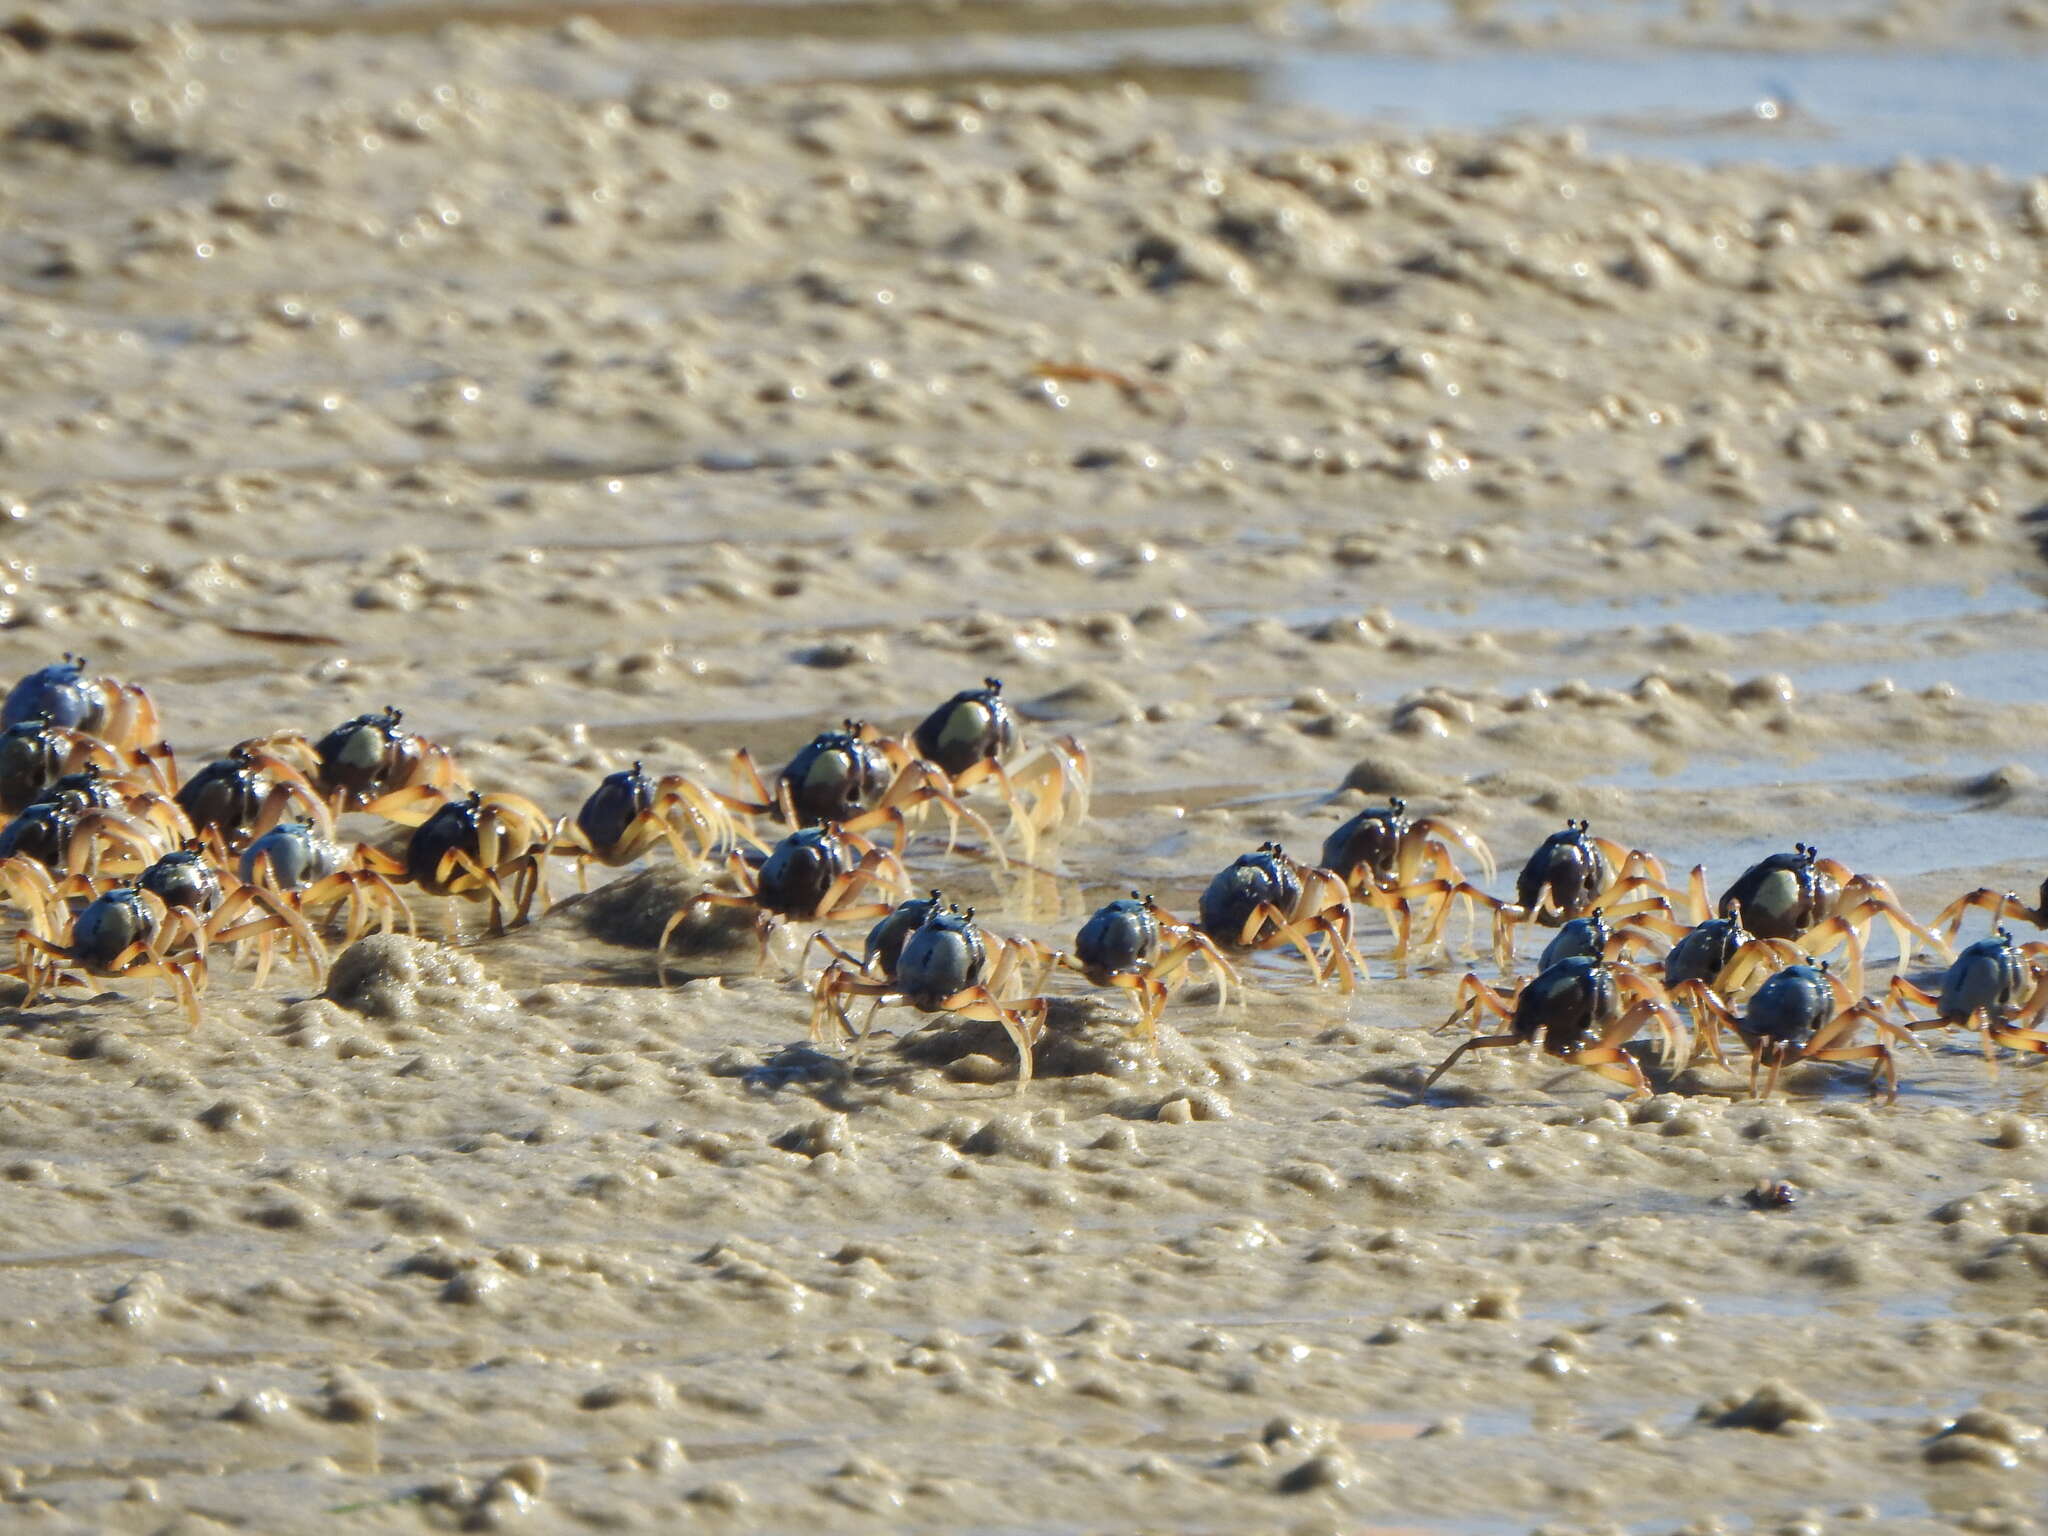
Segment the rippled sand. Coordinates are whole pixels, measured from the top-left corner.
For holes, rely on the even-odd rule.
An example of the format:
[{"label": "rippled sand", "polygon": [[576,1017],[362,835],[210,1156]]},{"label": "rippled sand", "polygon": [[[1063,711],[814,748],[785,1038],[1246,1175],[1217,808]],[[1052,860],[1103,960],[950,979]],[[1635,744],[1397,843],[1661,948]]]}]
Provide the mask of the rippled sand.
[{"label": "rippled sand", "polygon": [[[1950,168],[1772,173],[1592,158],[1565,134],[1387,140],[1293,113],[1050,88],[947,92],[695,85],[688,39],[568,27],[327,34],[17,30],[0,48],[0,469],[12,676],[70,649],[152,688],[188,767],[237,737],[396,703],[494,787],[562,811],[634,757],[725,785],[734,746],[772,763],[849,712],[901,729],[955,689],[998,672],[1035,733],[1074,732],[1095,757],[1096,812],[1032,878],[917,842],[911,868],[1005,928],[1064,943],[1090,908],[1136,884],[1184,910],[1212,871],[1267,838],[1308,854],[1349,809],[1392,792],[1472,826],[1512,868],[1567,815],[1714,878],[1800,838],[1894,883],[1923,917],[1973,885],[2037,889],[2048,641],[2034,545],[2048,470],[2048,188]],[[853,1529],[2030,1531],[2048,1486],[2046,1071],[1939,1042],[1904,1059],[1898,1105],[1872,1106],[1859,1069],[1803,1070],[1773,1103],[1706,1069],[1633,1106],[1594,1077],[1497,1051],[1417,1097],[1467,952],[1396,973],[1375,917],[1370,985],[1350,1000],[1263,960],[1245,1009],[1177,996],[1155,1058],[1103,1000],[1066,985],[1030,1090],[1012,1093],[998,1037],[938,1030],[849,1059],[806,1047],[807,998],[735,941],[696,940],[682,987],[656,988],[651,940],[692,883],[661,866],[462,949],[372,940],[322,996],[223,972],[193,1033],[144,986],[0,1019],[0,1525],[46,1530]],[[1802,1186],[1789,1211],[1744,1199],[1766,1177]]]}]

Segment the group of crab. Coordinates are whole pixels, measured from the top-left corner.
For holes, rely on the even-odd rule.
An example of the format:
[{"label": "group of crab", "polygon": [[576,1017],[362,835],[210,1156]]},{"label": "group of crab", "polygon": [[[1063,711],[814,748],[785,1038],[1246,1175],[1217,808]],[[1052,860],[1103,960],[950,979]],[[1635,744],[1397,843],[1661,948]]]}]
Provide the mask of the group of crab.
[{"label": "group of crab", "polygon": [[[503,855],[531,844],[545,819],[506,798],[463,793],[452,754],[404,730],[396,710],[351,719],[315,741],[295,732],[245,740],[187,777],[160,734],[156,707],[140,686],[87,674],[81,661],[68,657],[20,680],[0,703],[0,812],[0,896],[24,914],[18,963],[6,971],[25,987],[24,1005],[87,976],[161,976],[195,1022],[212,952],[252,941],[260,946],[259,976],[268,970],[280,942],[318,978],[327,966],[324,919],[346,906],[346,941],[411,914],[399,884],[456,897],[482,890],[503,901],[506,877],[529,903],[539,870]],[[336,819],[363,810],[415,829],[400,853],[339,840]]]},{"label": "group of crab", "polygon": [[[736,891],[702,890],[683,903],[662,938],[703,905],[740,905],[758,912],[763,936],[783,921],[849,920],[891,911],[863,893],[908,893],[900,855],[910,817],[939,808],[957,838],[963,824],[978,830],[999,859],[1005,857],[987,820],[960,797],[987,780],[998,786],[1011,812],[1010,839],[1030,857],[1046,832],[1085,813],[1090,767],[1079,744],[1063,738],[1014,763],[1017,727],[996,679],[955,696],[903,740],[851,721],[806,745],[767,788],[746,751],[733,754],[738,791],[711,789],[679,773],[655,778],[639,764],[605,777],[572,817],[554,820],[525,795],[474,789],[453,751],[407,730],[397,708],[351,718],[317,739],[288,731],[242,741],[186,778],[160,732],[156,706],[141,686],[91,674],[71,656],[19,680],[0,707],[0,899],[23,914],[13,975],[25,988],[24,1006],[87,977],[161,976],[195,1023],[212,952],[254,942],[266,973],[280,944],[319,978],[328,964],[324,934],[345,907],[344,943],[414,917],[403,890],[488,903],[493,932],[548,907],[547,860],[570,858],[584,883],[592,862],[619,868],[664,845],[686,866],[727,872]],[[405,829],[397,840],[345,841],[339,823],[356,812]],[[949,1007],[977,1007],[972,979],[948,992]],[[865,835],[893,827],[893,851]]]},{"label": "group of crab", "polygon": [[[1214,976],[1220,1007],[1242,982],[1231,959],[1265,949],[1297,951],[1318,983],[1332,976],[1349,992],[1366,973],[1355,944],[1354,903],[1383,912],[1399,959],[1440,946],[1457,903],[1493,913],[1493,955],[1504,976],[1515,975],[1517,929],[1525,922],[1556,930],[1531,973],[1508,991],[1468,973],[1446,1030],[1489,1015],[1507,1027],[1463,1040],[1423,1081],[1425,1092],[1470,1050],[1527,1044],[1647,1095],[1650,1083],[1626,1044],[1649,1026],[1659,1030],[1667,1066],[1708,1057],[1725,1068],[1724,1035],[1748,1049],[1752,1094],[1772,1094],[1784,1069],[1798,1062],[1872,1061],[1872,1091],[1898,1092],[1893,1046],[1930,1029],[1974,1029],[1988,1058],[1999,1048],[2048,1055],[2048,944],[2018,944],[2003,919],[2016,915],[2048,928],[2048,885],[2037,910],[1987,888],[1965,894],[1924,927],[1881,879],[1856,873],[1804,843],[1755,863],[1712,902],[1703,866],[1678,887],[1655,856],[1593,835],[1589,822],[1575,820],[1545,840],[1521,869],[1510,901],[1467,881],[1455,860],[1462,850],[1490,881],[1495,865],[1482,839],[1445,818],[1414,816],[1396,799],[1360,812],[1330,833],[1314,866],[1267,842],[1217,873],[1202,890],[1195,922],[1179,921],[1139,892],[1098,909],[1082,926],[1069,953],[985,934],[935,892],[883,912],[858,958],[823,939],[836,958],[815,986],[813,1031],[847,1025],[843,997],[894,995],[928,1010],[950,1007],[949,987],[985,962],[994,988],[1065,964],[1097,984],[1131,990],[1144,1031],[1155,1029],[1171,987],[1199,958]],[[1864,994],[1864,942],[1875,922],[1890,926],[1903,970],[1922,946],[1950,962],[1934,992],[1895,974],[1881,1003]],[[1045,998],[1004,1006],[986,991],[975,1000],[1005,1020],[1028,1076],[1034,1023],[1043,1019]],[[1993,910],[1993,934],[1954,953],[1951,942],[1971,908]]]},{"label": "group of crab", "polygon": [[[1752,1090],[1768,1093],[1793,1061],[1872,1060],[1874,1086],[1897,1092],[1892,1046],[1933,1027],[1976,1027],[1984,1045],[2048,1054],[2048,945],[2016,943],[2004,921],[2014,915],[2048,928],[2048,885],[2037,910],[1989,889],[1970,892],[1922,927],[1881,880],[1855,873],[1803,844],[1757,863],[1711,904],[1703,868],[1678,887],[1658,859],[1569,823],[1532,853],[1505,900],[1465,877],[1462,855],[1490,882],[1496,865],[1483,840],[1447,818],[1412,815],[1400,799],[1361,811],[1330,832],[1314,865],[1266,842],[1214,874],[1185,922],[1139,891],[1095,910],[1066,951],[993,931],[937,891],[914,897],[904,858],[914,825],[942,813],[951,853],[967,827],[996,864],[1034,860],[1042,843],[1086,818],[1092,774],[1087,752],[1070,736],[1025,751],[999,679],[954,694],[902,738],[852,720],[813,738],[768,783],[745,750],[732,753],[729,791],[635,765],[603,778],[573,816],[553,820],[526,796],[474,789],[453,751],[408,731],[396,708],[349,719],[317,739],[290,731],[246,740],[184,778],[145,691],[66,658],[17,682],[0,713],[0,897],[24,913],[15,975],[29,1002],[86,976],[160,975],[195,1021],[211,951],[254,942],[262,974],[279,945],[319,976],[337,923],[346,941],[414,917],[403,890],[488,904],[493,932],[548,906],[547,860],[621,867],[664,847],[684,866],[726,878],[687,896],[662,931],[656,969],[665,985],[670,936],[706,907],[752,911],[763,949],[779,926],[873,921],[858,955],[816,930],[797,964],[819,943],[828,961],[810,982],[813,1033],[861,1036],[847,1015],[851,999],[994,1021],[1009,1034],[1026,1081],[1049,1005],[1040,990],[1055,967],[1131,993],[1142,1033],[1155,1032],[1172,988],[1204,965],[1222,1007],[1243,986],[1236,962],[1262,951],[1289,951],[1349,993],[1367,973],[1353,926],[1359,904],[1386,917],[1396,960],[1442,948],[1455,907],[1491,912],[1494,961],[1511,978],[1522,923],[1556,929],[1533,974],[1508,990],[1467,974],[1447,1028],[1492,1015],[1506,1030],[1465,1039],[1427,1078],[1427,1088],[1471,1050],[1527,1042],[1646,1094],[1649,1084],[1626,1043],[1655,1025],[1667,1059],[1724,1058],[1724,1034],[1749,1048]],[[1904,967],[1921,945],[1945,955],[1970,908],[1994,912],[1994,934],[1956,954],[1935,993],[1895,976],[1881,1004],[1863,991],[1863,941],[1875,921],[1891,925]],[[403,830],[378,842],[344,841],[339,822],[358,812]],[[1003,836],[966,797],[992,786],[1010,814]]]},{"label": "group of crab", "polygon": [[[2048,887],[2038,911],[1990,889],[1974,890],[1943,909],[1930,928],[1914,920],[1883,880],[1853,872],[1803,842],[1751,865],[1711,904],[1704,867],[1696,866],[1681,890],[1654,856],[1592,835],[1589,823],[1575,820],[1544,841],[1519,874],[1514,902],[1502,902],[1459,882],[1454,894],[1494,909],[1497,956],[1505,973],[1512,969],[1515,924],[1528,919],[1557,929],[1533,972],[1506,995],[1473,973],[1463,979],[1447,1030],[1485,1014],[1506,1022],[1504,1031],[1463,1040],[1424,1080],[1427,1090],[1470,1050],[1538,1043],[1547,1054],[1627,1085],[1639,1097],[1651,1092],[1641,1066],[1623,1047],[1647,1026],[1659,1029],[1666,1065],[1689,1065],[1705,1055],[1724,1067],[1723,1034],[1733,1035],[1750,1053],[1750,1092],[1770,1094],[1786,1066],[1805,1061],[1871,1061],[1871,1089],[1897,1097],[1896,1044],[1916,1044],[1919,1031],[1974,1028],[1987,1059],[2000,1048],[2048,1055],[2048,1033],[2036,1028],[2048,1008],[2048,943],[2018,944],[2003,919],[2011,913],[2048,927]],[[1881,921],[1892,929],[1902,972],[1922,946],[1949,961],[1933,993],[1897,973],[1880,1002],[1864,992],[1864,944],[1872,924]],[[1995,912],[1993,934],[1955,953],[1952,944],[1968,911],[1981,906]],[[1692,1015],[1691,1044],[1684,1050],[1681,1008]]]}]

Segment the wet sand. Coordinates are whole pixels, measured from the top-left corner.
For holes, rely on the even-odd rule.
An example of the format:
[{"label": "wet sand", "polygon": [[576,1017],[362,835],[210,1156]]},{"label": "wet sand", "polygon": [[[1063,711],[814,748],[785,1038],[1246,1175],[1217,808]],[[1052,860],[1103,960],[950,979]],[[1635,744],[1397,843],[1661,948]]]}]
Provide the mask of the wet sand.
[{"label": "wet sand", "polygon": [[[732,747],[772,763],[849,712],[903,730],[954,689],[1000,674],[1034,737],[1071,731],[1094,755],[1095,811],[1028,880],[919,839],[910,866],[1001,928],[1065,945],[1087,910],[1136,884],[1185,911],[1212,871],[1267,838],[1307,855],[1350,809],[1393,792],[1475,829],[1511,870],[1567,816],[1725,883],[1752,859],[1801,839],[1893,883],[1922,918],[1976,884],[2036,890],[2048,720],[2038,509],[2048,474],[2048,184],[1953,168],[1722,170],[1590,153],[1567,132],[1387,137],[1307,113],[1119,91],[710,85],[686,37],[553,29],[42,31],[0,45],[0,475],[10,676],[72,650],[151,689],[188,767],[236,738],[398,703],[489,789],[519,789],[559,814],[635,757],[725,786]],[[191,1033],[146,985],[0,1018],[0,1514],[46,1530],[785,1529],[2032,1531],[2044,1477],[2048,1121],[2039,1063],[1991,1070],[1960,1041],[1905,1055],[1897,1106],[1869,1103],[1860,1068],[1806,1069],[1761,1105],[1732,1072],[1660,1077],[1651,1101],[1515,1051],[1470,1058],[1424,1099],[1467,949],[1397,972],[1377,917],[1362,926],[1373,979],[1352,999],[1262,959],[1245,1008],[1177,994],[1155,1057],[1107,999],[1065,982],[1032,1087],[1013,1093],[999,1035],[935,1029],[849,1057],[806,1044],[807,998],[735,941],[691,950],[686,985],[655,987],[652,937],[695,881],[659,863],[498,941],[359,949],[325,994],[222,970]],[[1752,1209],[1759,1179],[1797,1182],[1792,1209]]]}]

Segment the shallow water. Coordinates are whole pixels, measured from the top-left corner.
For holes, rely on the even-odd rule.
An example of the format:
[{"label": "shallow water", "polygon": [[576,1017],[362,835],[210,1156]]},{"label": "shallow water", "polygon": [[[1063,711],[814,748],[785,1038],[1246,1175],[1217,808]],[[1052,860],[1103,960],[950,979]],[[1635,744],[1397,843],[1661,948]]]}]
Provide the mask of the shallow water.
[{"label": "shallow water", "polygon": [[2048,171],[2048,112],[2038,88],[2044,57],[2037,52],[1853,53],[1630,51],[1597,54],[1458,51],[1442,59],[1326,50],[1282,60],[1260,84],[1266,98],[1324,108],[1355,118],[1420,130],[1574,124],[1585,127],[1590,145],[1604,151],[1797,167],[1842,164],[1883,164],[1906,156],[1991,165],[2022,179]]}]

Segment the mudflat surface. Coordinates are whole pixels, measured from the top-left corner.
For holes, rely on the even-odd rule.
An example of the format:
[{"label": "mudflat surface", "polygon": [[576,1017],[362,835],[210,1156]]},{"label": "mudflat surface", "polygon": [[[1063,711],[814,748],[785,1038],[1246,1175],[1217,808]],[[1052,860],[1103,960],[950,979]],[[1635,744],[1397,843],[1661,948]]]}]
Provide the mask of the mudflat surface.
[{"label": "mudflat surface", "polygon": [[[909,866],[999,928],[1065,945],[1088,910],[1136,885],[1184,912],[1214,870],[1269,838],[1307,856],[1350,810],[1394,792],[1485,837],[1510,874],[1566,816],[1723,884],[1798,839],[1892,883],[1922,918],[1972,886],[2039,888],[2048,638],[2035,542],[2048,469],[2048,183],[1952,166],[1778,170],[1609,157],[1562,130],[1396,137],[1303,112],[1125,89],[709,82],[688,36],[573,22],[299,28],[268,27],[18,24],[0,52],[0,481],[10,676],[72,650],[151,689],[188,767],[237,738],[399,704],[479,781],[563,812],[632,759],[726,787],[735,746],[771,764],[849,713],[900,731],[957,688],[1000,674],[1031,738],[1074,733],[1095,761],[1093,811],[1028,872],[914,842]],[[1658,1073],[1651,1101],[1521,1052],[1483,1052],[1422,1097],[1469,950],[1394,967],[1377,917],[1361,925],[1373,978],[1349,998],[1268,957],[1243,1008],[1179,994],[1150,1053],[1106,1000],[1064,981],[1034,1085],[1013,1093],[999,1036],[938,1028],[849,1057],[806,1045],[807,997],[738,936],[655,986],[652,936],[700,880],[659,863],[496,941],[369,941],[326,990],[220,968],[194,1032],[143,985],[0,1020],[0,1515],[43,1530],[860,1529],[2030,1531],[2044,1495],[2048,1117],[2038,1062],[1990,1067],[1962,1040],[1902,1054],[1899,1103],[1871,1104],[1860,1067],[1802,1069],[1766,1104],[1733,1072]],[[1752,1209],[1758,1179],[1796,1181],[1794,1208]]]}]

